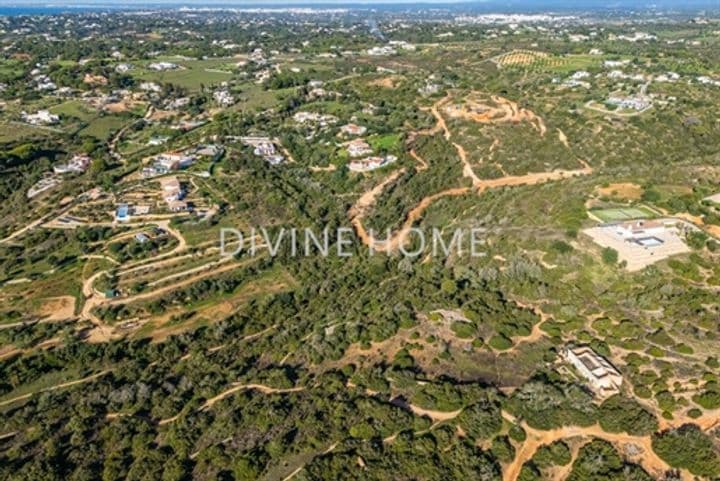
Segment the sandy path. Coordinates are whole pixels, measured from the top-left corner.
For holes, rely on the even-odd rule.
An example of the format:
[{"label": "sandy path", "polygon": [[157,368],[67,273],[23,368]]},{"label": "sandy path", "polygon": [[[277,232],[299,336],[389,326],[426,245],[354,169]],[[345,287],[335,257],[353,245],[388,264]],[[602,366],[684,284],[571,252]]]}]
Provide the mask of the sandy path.
[{"label": "sandy path", "polygon": [[420,156],[417,153],[414,148],[411,148],[410,152],[409,150],[409,155],[418,162],[419,165],[416,168],[417,172],[421,172],[427,169],[429,166],[428,162]]},{"label": "sandy path", "polygon": [[430,418],[435,422],[440,422],[452,420],[461,414],[463,410],[462,408],[457,410],[448,412],[446,411],[442,411],[426,409],[420,407],[412,404],[407,404],[407,406],[415,415],[420,416],[425,416]]},{"label": "sandy path", "polygon": [[[305,465],[305,463],[294,470],[287,476],[282,480],[284,481],[288,481],[295,477],[298,473],[304,469]],[[322,455],[328,454],[334,450],[340,442],[335,442],[324,451],[319,454]]]},{"label": "sandy path", "polygon": [[241,390],[255,390],[265,394],[290,393],[303,391],[305,388],[301,386],[297,387],[284,389],[280,388],[274,388],[260,384],[235,384],[233,387],[207,400],[197,411],[202,411],[210,409],[215,403]]},{"label": "sandy path", "polygon": [[421,217],[425,210],[437,200],[443,197],[464,195],[472,191],[469,187],[460,187],[442,191],[424,198],[409,213],[401,228],[385,240],[379,240],[367,233],[361,223],[361,219],[356,217],[352,222],[359,236],[363,242],[374,250],[380,252],[392,252],[404,246],[410,233],[414,223]]},{"label": "sandy path", "polygon": [[359,217],[363,215],[365,210],[373,206],[377,198],[387,186],[393,183],[401,175],[405,173],[405,169],[401,169],[390,173],[383,181],[361,195],[352,207],[349,212],[351,218]]},{"label": "sandy path", "polygon": [[120,262],[108,256],[104,255],[90,254],[86,254],[88,255],[83,255],[79,257],[82,259],[92,259],[105,260],[111,263],[116,265],[120,265]]},{"label": "sandy path", "polygon": [[0,240],[0,244],[7,243],[20,236],[24,233],[43,223],[50,215],[48,215],[41,218],[31,222],[22,228],[12,233],[6,237]]},{"label": "sandy path", "polygon": [[313,172],[332,172],[336,170],[338,170],[337,169],[336,165],[332,164],[329,165],[324,167],[318,166],[311,166],[310,165],[309,170]]},{"label": "sandy path", "polygon": [[172,274],[162,278],[152,281],[147,284],[148,287],[152,287],[165,282],[207,270],[207,269],[212,268],[233,260],[234,258],[230,256],[226,256],[219,259],[219,260],[210,262],[178,273]]},{"label": "sandy path", "polygon": [[[103,270],[94,274],[83,282],[82,290],[83,294],[86,298],[81,310],[80,317],[91,322],[95,327],[89,333],[87,340],[90,342],[107,342],[113,338],[113,329],[91,311],[100,305],[113,303],[119,301],[129,302],[128,298],[122,299],[108,299],[103,297],[103,293],[98,292],[93,286],[95,281],[101,276],[109,275],[110,270]],[[167,257],[183,251],[187,249],[187,244],[181,233],[169,225],[170,221],[166,219],[152,222],[177,238],[178,244],[174,249],[151,259],[151,263],[158,259]],[[129,225],[145,225],[144,223],[128,224]],[[159,294],[166,291],[159,289]],[[149,260],[142,260],[142,264]],[[168,286],[172,288],[175,286]]]},{"label": "sandy path", "polygon": [[[656,455],[652,449],[651,436],[635,436],[622,433],[608,433],[604,431],[597,425],[586,427],[564,427],[545,431],[535,430],[522,421],[521,425],[528,435],[526,439],[517,451],[514,459],[503,472],[503,481],[516,481],[523,464],[531,459],[539,447],[560,440],[578,437],[589,437],[605,440],[616,445],[633,444],[641,448],[642,452],[637,461],[647,472],[657,479],[666,471],[672,468]],[[688,473],[683,471],[681,474],[684,481],[692,481],[692,476]]]},{"label": "sandy path", "polygon": [[461,145],[457,143],[453,143],[453,145],[457,151],[458,155],[463,163],[463,176],[467,178],[471,179],[474,187],[478,188],[482,184],[482,180],[476,175],[471,166],[467,158],[467,154],[465,150]]},{"label": "sandy path", "polygon": [[703,218],[699,216],[694,216],[686,212],[682,213],[671,214],[674,217],[679,218],[690,222],[694,224],[698,227],[704,230],[711,235],[716,238],[720,238],[720,226],[712,224],[706,224]]},{"label": "sandy path", "polygon": [[[237,262],[223,266],[208,272],[202,272],[169,285],[147,292],[140,293],[132,296],[112,298],[100,303],[112,305],[121,304],[125,304],[153,298],[171,291],[188,285],[203,279],[207,277],[223,273],[228,271],[245,265],[255,259],[250,259],[244,263]],[[174,275],[167,277],[176,277]],[[230,257],[226,259],[234,259]]]},{"label": "sandy path", "polygon": [[22,228],[12,233],[6,237],[0,240],[0,244],[7,243],[20,236],[26,232],[35,228],[39,226],[45,222],[48,218],[61,216],[64,215],[72,209],[74,205],[71,205],[64,208],[57,212],[51,212],[27,224]]},{"label": "sandy path", "polygon": [[80,379],[66,382],[53,386],[19,396],[0,402],[0,406],[4,406],[22,400],[27,399],[36,394],[53,391],[92,381],[109,373],[112,371],[108,369]]},{"label": "sandy path", "polygon": [[565,134],[561,129],[557,128],[558,138],[559,140],[565,147],[569,149],[570,147],[568,141],[568,140]]}]

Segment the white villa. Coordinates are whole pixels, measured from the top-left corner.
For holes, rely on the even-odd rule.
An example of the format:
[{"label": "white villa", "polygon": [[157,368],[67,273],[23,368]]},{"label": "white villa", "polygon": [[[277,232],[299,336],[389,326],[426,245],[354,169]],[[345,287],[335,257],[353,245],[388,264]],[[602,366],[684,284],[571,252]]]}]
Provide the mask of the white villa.
[{"label": "white villa", "polygon": [[636,241],[646,237],[650,237],[663,234],[667,227],[665,223],[656,221],[640,220],[636,220],[617,224],[615,227],[617,234],[624,239],[632,241]]},{"label": "white villa", "polygon": [[337,117],[330,115],[325,115],[312,112],[301,111],[294,114],[293,119],[297,123],[301,124],[312,123],[317,123],[321,126],[325,126],[337,122]]},{"label": "white villa", "polygon": [[371,171],[388,165],[396,161],[397,157],[390,155],[383,157],[375,156],[351,161],[348,166],[349,170],[356,172],[362,172]]},{"label": "white villa", "polygon": [[618,393],[623,382],[622,374],[606,359],[598,354],[588,346],[568,346],[561,353],[562,357],[575,367],[581,376],[587,380],[593,390],[601,397],[609,396]]},{"label": "white villa", "polygon": [[372,150],[368,143],[363,139],[355,139],[344,144],[350,157],[359,157],[367,155],[372,154]]},{"label": "white villa", "polygon": [[92,160],[88,155],[82,154],[78,154],[73,156],[71,160],[65,164],[60,164],[53,167],[53,169],[56,174],[74,173],[81,173],[85,171],[89,167]]},{"label": "white villa", "polygon": [[35,114],[28,114],[24,112],[22,113],[22,117],[24,121],[32,125],[50,125],[58,123],[60,119],[58,115],[50,113],[48,110],[40,110]]},{"label": "white villa", "polygon": [[148,69],[159,71],[172,70],[180,68],[177,64],[169,62],[156,62],[148,65]]},{"label": "white villa", "polygon": [[344,125],[340,128],[341,133],[345,135],[352,136],[364,135],[368,128],[352,123]]},{"label": "white villa", "polygon": [[166,177],[159,180],[160,181],[162,192],[162,196],[171,211],[182,211],[187,209],[187,204],[183,199],[185,195],[185,191],[183,189],[181,184],[176,177]]},{"label": "white villa", "polygon": [[195,157],[181,152],[165,152],[154,157],[154,165],[155,165],[166,171],[182,169],[191,166],[195,160]]}]

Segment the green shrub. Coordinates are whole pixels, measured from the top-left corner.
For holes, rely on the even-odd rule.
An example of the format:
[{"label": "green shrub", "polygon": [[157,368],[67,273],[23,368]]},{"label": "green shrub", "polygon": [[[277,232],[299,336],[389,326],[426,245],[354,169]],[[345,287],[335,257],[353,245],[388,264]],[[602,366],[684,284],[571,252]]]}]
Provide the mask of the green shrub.
[{"label": "green shrub", "polygon": [[564,466],[568,464],[572,461],[572,455],[568,446],[563,441],[559,440],[548,445],[544,445],[539,448],[533,458],[533,460],[539,467],[544,468],[555,466]]},{"label": "green shrub", "polygon": [[507,350],[513,346],[512,340],[501,334],[497,334],[491,338],[488,343],[491,347],[497,350]]},{"label": "green shrub", "polygon": [[652,438],[652,445],[654,452],[671,466],[677,468],[686,469],[697,476],[713,477],[720,475],[720,456],[711,439],[706,435],[695,424],[685,424],[679,428],[656,433]]},{"label": "green shrub", "polygon": [[603,249],[601,254],[603,262],[609,265],[615,265],[618,261],[619,258],[618,253],[616,250],[610,247],[607,247]]},{"label": "green shrub", "polygon": [[655,431],[659,425],[654,415],[641,406],[641,405],[632,399],[624,397],[620,395],[614,395],[603,402],[600,407],[598,417],[600,426],[606,431],[611,432],[626,432],[633,435],[646,435]]}]

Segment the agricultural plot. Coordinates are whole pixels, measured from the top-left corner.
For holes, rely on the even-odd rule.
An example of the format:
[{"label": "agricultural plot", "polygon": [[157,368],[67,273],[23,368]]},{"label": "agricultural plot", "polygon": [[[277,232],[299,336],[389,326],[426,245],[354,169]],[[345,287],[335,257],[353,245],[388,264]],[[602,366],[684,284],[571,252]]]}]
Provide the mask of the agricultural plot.
[{"label": "agricultural plot", "polygon": [[516,68],[533,70],[565,72],[586,68],[599,62],[597,56],[583,55],[573,55],[561,56],[530,50],[514,50],[495,57],[491,60],[501,68]]},{"label": "agricultural plot", "polygon": [[591,210],[589,213],[591,216],[596,218],[600,221],[605,223],[623,221],[637,219],[648,219],[656,217],[657,214],[652,210],[645,206],[635,206],[637,207],[600,209]]}]

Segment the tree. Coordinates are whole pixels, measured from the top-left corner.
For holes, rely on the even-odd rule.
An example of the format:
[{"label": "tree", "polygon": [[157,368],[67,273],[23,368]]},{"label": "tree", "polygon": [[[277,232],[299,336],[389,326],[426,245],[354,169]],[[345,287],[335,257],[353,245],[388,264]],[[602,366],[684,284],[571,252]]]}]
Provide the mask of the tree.
[{"label": "tree", "polygon": [[610,247],[607,247],[602,250],[602,258],[603,262],[609,265],[613,265],[617,263],[618,259],[618,252],[614,249]]}]

